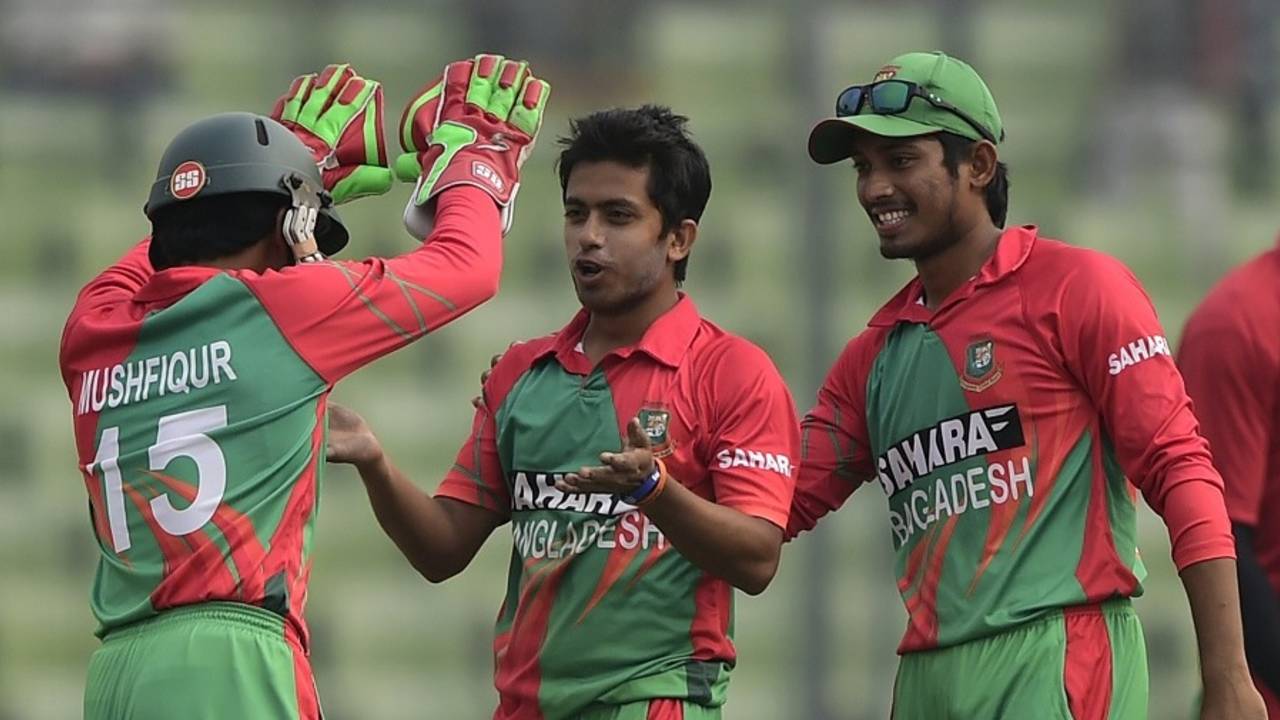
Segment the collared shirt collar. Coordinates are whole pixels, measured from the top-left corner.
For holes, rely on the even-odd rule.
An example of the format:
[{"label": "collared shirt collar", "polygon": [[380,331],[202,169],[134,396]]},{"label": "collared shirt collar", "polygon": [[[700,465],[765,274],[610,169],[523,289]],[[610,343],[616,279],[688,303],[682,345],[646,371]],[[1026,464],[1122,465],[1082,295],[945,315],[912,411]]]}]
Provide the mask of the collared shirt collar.
[{"label": "collared shirt collar", "polygon": [[[701,323],[701,317],[693,301],[685,293],[680,293],[676,304],[660,316],[650,325],[637,343],[611,351],[609,355],[627,358],[634,352],[639,351],[670,367],[678,367],[683,360]],[[591,314],[585,308],[578,311],[569,323],[556,333],[555,341],[539,357],[554,353],[560,364],[570,371],[586,373],[592,370],[580,347]]]},{"label": "collared shirt collar", "polygon": [[936,310],[931,310],[920,301],[923,293],[923,286],[918,276],[914,278],[892,298],[871,318],[868,325],[874,327],[890,327],[900,322],[923,323],[931,320],[939,313],[969,297],[979,288],[996,283],[1019,269],[1029,256],[1038,236],[1037,226],[1025,225],[1005,230],[999,238],[996,250],[974,277],[952,293]]}]

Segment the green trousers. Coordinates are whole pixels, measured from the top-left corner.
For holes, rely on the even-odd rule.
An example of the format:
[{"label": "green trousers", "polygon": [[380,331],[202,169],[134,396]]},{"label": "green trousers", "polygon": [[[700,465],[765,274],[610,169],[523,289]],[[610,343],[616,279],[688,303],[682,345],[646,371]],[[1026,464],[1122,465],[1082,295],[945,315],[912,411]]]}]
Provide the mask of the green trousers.
[{"label": "green trousers", "polygon": [[941,649],[910,653],[901,658],[894,690],[893,720],[1147,720],[1148,674],[1145,646],[1140,622],[1127,598],[1098,605],[1064,608],[1000,634]]},{"label": "green trousers", "polygon": [[298,642],[286,631],[283,617],[259,608],[235,603],[208,603],[164,611],[158,616],[109,632],[90,659],[84,702],[85,720],[223,720],[233,718],[251,718],[265,720],[320,720],[320,710],[309,663]]}]

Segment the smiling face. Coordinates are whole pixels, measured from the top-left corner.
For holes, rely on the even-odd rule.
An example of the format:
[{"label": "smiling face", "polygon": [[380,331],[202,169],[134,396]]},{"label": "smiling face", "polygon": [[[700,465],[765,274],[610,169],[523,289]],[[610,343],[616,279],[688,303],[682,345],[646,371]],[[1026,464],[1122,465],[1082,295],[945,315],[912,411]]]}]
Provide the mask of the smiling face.
[{"label": "smiling face", "polygon": [[564,196],[564,238],[567,257],[576,292],[581,304],[593,314],[619,315],[642,306],[656,297],[666,294],[675,295],[674,263],[687,256],[692,242],[680,228],[664,233],[661,212],[648,195],[649,168],[634,168],[611,160],[576,164],[568,178]]},{"label": "smiling face", "polygon": [[920,261],[944,251],[959,241],[963,233],[959,226],[964,202],[961,191],[967,184],[967,166],[961,163],[958,177],[953,176],[944,164],[942,144],[931,135],[892,139],[860,131],[853,139],[852,161],[857,173],[858,201],[867,212],[879,237],[882,256],[893,259],[902,258]]}]

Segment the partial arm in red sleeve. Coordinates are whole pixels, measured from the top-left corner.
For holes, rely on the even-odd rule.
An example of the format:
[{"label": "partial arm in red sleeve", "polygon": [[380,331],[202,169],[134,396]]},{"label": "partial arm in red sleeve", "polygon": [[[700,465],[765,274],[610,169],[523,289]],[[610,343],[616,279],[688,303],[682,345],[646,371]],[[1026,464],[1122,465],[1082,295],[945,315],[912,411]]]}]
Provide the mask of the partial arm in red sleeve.
[{"label": "partial arm in red sleeve", "polygon": [[1104,429],[1128,478],[1140,489],[1152,509],[1164,519],[1169,531],[1175,564],[1181,570],[1194,563],[1216,558],[1234,558],[1234,541],[1224,503],[1222,478],[1213,466],[1207,441],[1201,436],[1184,386],[1152,304],[1134,276],[1116,260],[1099,253],[1088,253],[1088,260],[1073,267],[1056,304],[1063,362],[1081,383],[1101,414]]},{"label": "partial arm in red sleeve", "polygon": [[118,260],[96,276],[81,289],[67,324],[68,330],[85,313],[102,304],[123,301],[133,296],[154,274],[148,255],[151,237],[147,237],[135,245]]},{"label": "partial arm in red sleeve", "polygon": [[816,405],[807,413],[801,424],[801,460],[786,533],[788,539],[813,528],[822,517],[840,507],[862,483],[873,476],[867,433],[864,394],[854,389],[862,385],[858,359],[861,354],[861,346],[868,341],[865,333],[849,343],[826,377],[819,391]]},{"label": "partial arm in red sleeve", "polygon": [[1187,323],[1178,355],[1178,362],[1202,432],[1209,443],[1214,464],[1223,477],[1227,509],[1232,520],[1250,526],[1256,525],[1267,478],[1268,454],[1271,440],[1277,430],[1274,426],[1276,393],[1266,391],[1280,376],[1280,360],[1257,341],[1258,333],[1275,332],[1275,328],[1255,328],[1250,326],[1247,307],[1224,308],[1222,301],[1204,305]]},{"label": "partial arm in red sleeve", "polygon": [[1253,674],[1276,694],[1280,691],[1280,601],[1255,553],[1253,528],[1258,524],[1267,477],[1270,443],[1275,434],[1276,393],[1261,389],[1273,387],[1280,374],[1280,361],[1273,344],[1259,341],[1274,331],[1272,317],[1261,317],[1246,295],[1247,287],[1231,285],[1218,287],[1193,314],[1184,331],[1178,359],[1196,413],[1226,487],[1226,502],[1236,539],[1237,569],[1246,655]]},{"label": "partial arm in red sleeve", "polygon": [[434,230],[419,248],[391,259],[372,258],[361,262],[326,262],[301,265],[263,274],[241,273],[237,276],[253,290],[295,349],[327,382],[334,382],[364,365],[415,340],[457,318],[492,297],[497,292],[502,263],[501,230],[498,211],[490,196],[474,188],[462,186],[441,193]]},{"label": "partial arm in red sleeve", "polygon": [[82,289],[78,299],[78,303],[89,301],[95,304],[104,300],[122,300],[133,296],[155,274],[149,259],[150,236],[135,245],[116,262],[103,271]]},{"label": "partial arm in red sleeve", "polygon": [[673,480],[656,500],[642,508],[669,540],[689,561],[751,595],[761,593],[776,575],[789,505],[792,497],[799,433],[794,401],[775,367],[763,350],[739,338],[729,338],[711,352],[695,386],[709,429],[707,460],[715,501],[703,498]]},{"label": "partial arm in red sleeve", "polygon": [[133,246],[125,255],[94,278],[82,288],[64,327],[59,350],[60,358],[64,358],[71,332],[81,318],[102,305],[124,301],[133,296],[150,278],[154,273],[148,257],[150,242],[149,236]]},{"label": "partial arm in red sleeve", "polygon": [[1112,440],[1122,467],[1169,528],[1174,560],[1183,580],[1197,635],[1204,692],[1201,720],[1265,719],[1265,708],[1250,679],[1245,657],[1234,555],[1234,543],[1222,493],[1222,480],[1211,463],[1207,442],[1199,435],[1191,405],[1151,303],[1132,274],[1111,258],[1098,254],[1076,266],[1062,293],[1060,336],[1065,361],[1101,412],[1105,431]]}]

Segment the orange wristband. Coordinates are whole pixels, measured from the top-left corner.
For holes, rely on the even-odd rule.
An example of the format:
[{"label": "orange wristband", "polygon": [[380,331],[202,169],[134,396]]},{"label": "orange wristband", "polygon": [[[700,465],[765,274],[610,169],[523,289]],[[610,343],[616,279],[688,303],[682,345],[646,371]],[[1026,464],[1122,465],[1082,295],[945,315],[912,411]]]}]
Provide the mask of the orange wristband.
[{"label": "orange wristband", "polygon": [[664,490],[669,478],[665,465],[660,458],[653,458],[656,464],[659,472],[659,478],[653,489],[642,498],[633,503],[637,507],[642,507],[650,503],[660,495]]}]

